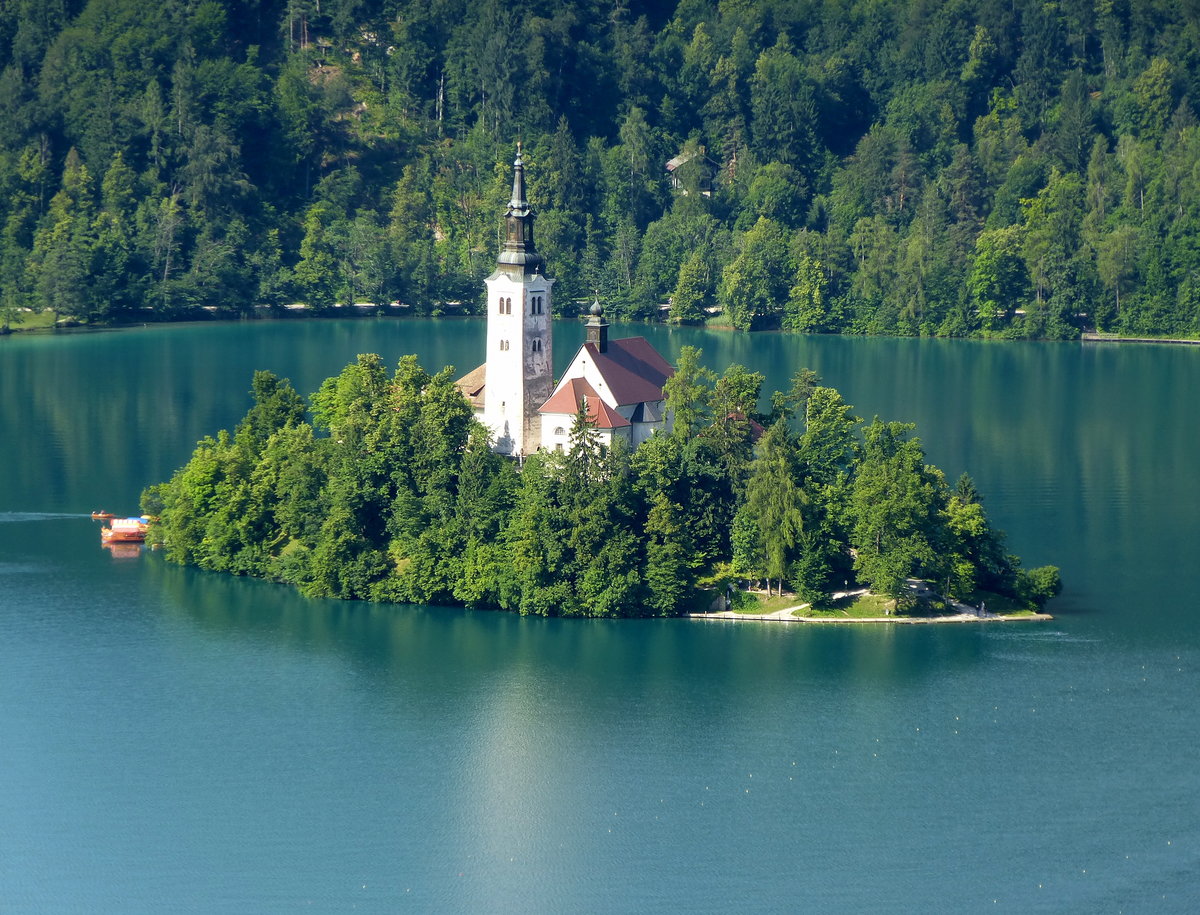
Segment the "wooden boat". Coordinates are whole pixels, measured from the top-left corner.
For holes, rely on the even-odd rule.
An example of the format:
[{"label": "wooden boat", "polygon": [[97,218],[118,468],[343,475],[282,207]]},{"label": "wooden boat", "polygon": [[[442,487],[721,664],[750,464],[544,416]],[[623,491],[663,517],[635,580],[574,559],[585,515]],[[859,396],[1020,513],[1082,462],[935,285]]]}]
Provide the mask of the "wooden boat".
[{"label": "wooden boat", "polygon": [[93,511],[90,517],[94,520],[112,520],[115,516],[113,513],[104,511]]},{"label": "wooden boat", "polygon": [[147,529],[147,520],[140,518],[129,518],[121,519],[113,518],[108,526],[101,529],[102,543],[139,543],[144,541]]}]

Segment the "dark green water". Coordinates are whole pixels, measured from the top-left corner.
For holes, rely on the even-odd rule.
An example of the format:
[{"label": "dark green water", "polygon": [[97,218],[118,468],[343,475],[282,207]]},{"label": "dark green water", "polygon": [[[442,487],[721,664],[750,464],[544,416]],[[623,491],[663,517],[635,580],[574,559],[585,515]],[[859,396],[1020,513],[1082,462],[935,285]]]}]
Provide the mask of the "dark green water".
[{"label": "dark green water", "polygon": [[[669,358],[685,343],[703,346],[712,365],[739,360],[781,387],[794,368],[812,366],[866,416],[917,421],[930,458],[952,477],[969,468],[1011,545],[1029,564],[1058,563],[1068,586],[1049,625],[840,628],[681,622],[564,622],[449,609],[307,601],[280,587],[170,567],[153,554],[121,560],[100,549],[92,508],[134,511],[141,486],[167,477],[202,435],[238,421],[254,368],[271,368],[308,392],[360,352],[419,353],[427,367],[475,365],[482,346],[482,323],[381,320],[151,328],[111,333],[0,340],[0,910],[26,912],[472,911],[823,911],[1192,912],[1200,905],[1200,625],[1197,509],[1200,504],[1200,350],[1176,348],[797,338],[643,329]],[[583,330],[563,325],[556,353],[565,363]]]}]

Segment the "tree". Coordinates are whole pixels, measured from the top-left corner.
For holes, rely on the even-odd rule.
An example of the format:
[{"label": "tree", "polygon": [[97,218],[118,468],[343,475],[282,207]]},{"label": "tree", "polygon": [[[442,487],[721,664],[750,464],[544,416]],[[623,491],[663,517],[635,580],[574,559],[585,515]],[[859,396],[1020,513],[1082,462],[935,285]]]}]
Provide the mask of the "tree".
[{"label": "tree", "polygon": [[[76,156],[69,155],[64,174],[62,190],[51,200],[47,215],[34,239],[34,248],[30,258],[30,264],[36,278],[34,282],[35,301],[40,309],[81,317],[88,317],[99,311],[93,295],[94,284],[89,274],[100,265],[94,262],[98,248],[98,232],[101,227],[96,220],[92,186],[89,172]],[[112,242],[107,233],[103,241]]]},{"label": "tree", "polygon": [[1023,246],[1023,233],[1020,226],[1007,226],[1003,228],[983,231],[976,240],[974,265],[966,283],[974,306],[987,329],[997,330],[1008,324],[1027,293],[1029,280],[1022,254]]},{"label": "tree", "polygon": [[774,48],[763,52],[758,59],[751,84],[752,132],[760,161],[776,161],[795,167],[807,182],[815,168],[820,149],[816,131],[816,108],[813,87],[805,76],[802,62],[792,53],[786,34],[782,33]]},{"label": "tree", "polygon": [[300,259],[294,270],[294,279],[299,293],[311,308],[322,309],[335,303],[335,258],[327,238],[324,222],[328,212],[323,204],[317,204],[310,209],[304,223],[304,237],[300,245]]},{"label": "tree", "polygon": [[663,386],[667,409],[673,416],[673,433],[677,438],[685,440],[691,437],[705,421],[709,414],[709,400],[711,388],[716,379],[713,372],[700,364],[701,350],[685,345],[680,351],[675,372]]},{"label": "tree", "polygon": [[1140,244],[1140,234],[1135,226],[1123,224],[1116,227],[1101,240],[1097,254],[1097,267],[1100,278],[1106,289],[1114,296],[1114,311],[1119,321],[1121,313],[1121,296],[1123,291],[1129,291],[1136,276],[1137,255]]},{"label": "tree", "polygon": [[852,542],[857,553],[853,565],[860,578],[873,590],[895,600],[898,607],[912,601],[906,582],[911,575],[937,570],[938,545],[941,534],[939,516],[942,496],[940,475],[924,464],[924,454],[918,439],[910,437],[913,425],[892,422],[884,423],[876,419],[865,431],[864,453],[853,483],[852,507],[854,516]]},{"label": "tree", "polygon": [[246,439],[251,445],[253,451],[258,452],[262,450],[270,436],[283,428],[300,424],[304,420],[305,404],[287,379],[280,379],[269,371],[261,370],[254,373],[251,390],[255,403],[238,426],[235,434]]},{"label": "tree", "polygon": [[769,429],[758,444],[747,487],[744,509],[757,528],[758,553],[762,558],[769,594],[771,578],[775,579],[782,595],[784,581],[796,556],[796,550],[803,527],[802,492],[795,479],[793,469],[795,456],[794,447],[784,424],[778,423]]},{"label": "tree", "polygon": [[781,314],[789,289],[791,272],[789,268],[788,241],[784,228],[766,217],[760,217],[751,230],[741,239],[740,252],[724,270],[718,296],[734,328],[747,330]]},{"label": "tree", "polygon": [[828,279],[820,262],[802,253],[798,260],[793,283],[784,308],[783,327],[805,333],[811,333],[826,329],[827,310],[826,303],[826,291]]},{"label": "tree", "polygon": [[670,302],[669,321],[675,324],[689,324],[703,321],[706,307],[711,298],[711,268],[709,255],[700,250],[695,250],[683,263],[679,269],[678,280]]}]

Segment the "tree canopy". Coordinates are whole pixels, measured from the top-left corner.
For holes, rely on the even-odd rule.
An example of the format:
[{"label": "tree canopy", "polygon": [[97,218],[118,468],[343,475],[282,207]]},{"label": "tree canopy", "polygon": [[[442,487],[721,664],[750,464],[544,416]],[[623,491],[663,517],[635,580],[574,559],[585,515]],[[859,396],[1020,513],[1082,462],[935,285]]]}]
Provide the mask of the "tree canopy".
[{"label": "tree canopy", "polygon": [[1147,0],[1090,5],[1060,0],[839,3],[679,1],[500,0],[161,0],[17,0],[0,6],[0,326],[34,309],[100,322],[247,311],[259,305],[405,302],[419,314],[480,307],[480,280],[491,268],[516,137],[524,138],[539,237],[565,311],[598,287],[617,317],[655,316],[670,297],[674,321],[703,321],[719,309],[735,328],[782,326],[806,332],[1070,337],[1089,326],[1138,334],[1200,334],[1200,121],[1200,21],[1186,4]]}]

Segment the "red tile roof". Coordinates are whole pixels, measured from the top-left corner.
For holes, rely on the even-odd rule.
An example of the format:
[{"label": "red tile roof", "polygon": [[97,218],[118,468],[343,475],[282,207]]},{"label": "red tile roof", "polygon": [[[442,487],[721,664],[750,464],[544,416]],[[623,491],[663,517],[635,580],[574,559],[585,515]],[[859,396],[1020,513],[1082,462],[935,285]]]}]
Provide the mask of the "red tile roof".
[{"label": "red tile roof", "polygon": [[601,353],[595,343],[585,343],[583,348],[587,351],[619,406],[663,400],[662,386],[674,373],[674,369],[654,348],[644,337],[634,337],[608,341],[606,352]]},{"label": "red tile roof", "polygon": [[540,408],[539,413],[574,414],[578,412],[581,403],[586,397],[587,409],[587,420],[598,429],[614,429],[631,425],[629,421],[608,405],[585,379],[577,377],[569,380]]}]

